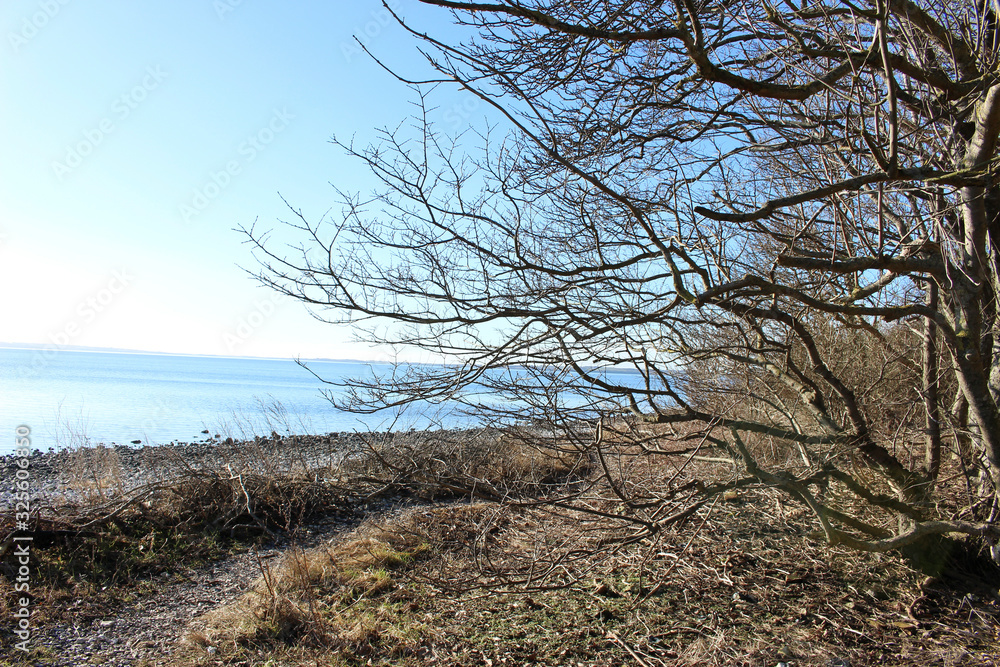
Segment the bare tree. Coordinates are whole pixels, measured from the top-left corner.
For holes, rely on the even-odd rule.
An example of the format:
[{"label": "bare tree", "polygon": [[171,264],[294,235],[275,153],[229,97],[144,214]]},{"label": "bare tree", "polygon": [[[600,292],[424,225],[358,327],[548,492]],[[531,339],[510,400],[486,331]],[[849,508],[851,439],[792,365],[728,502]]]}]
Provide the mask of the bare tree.
[{"label": "bare tree", "polygon": [[[511,396],[502,406],[471,404],[513,421],[540,419],[560,426],[603,463],[602,448],[628,441],[639,455],[678,456],[641,425],[728,452],[740,467],[733,479],[684,496],[666,489],[634,491],[622,475],[605,466],[613,490],[642,534],[654,532],[713,493],[754,483],[779,488],[810,509],[828,542],[876,552],[922,544],[931,536],[958,532],[995,546],[1000,476],[1000,349],[996,349],[1000,196],[996,178],[1000,106],[997,0],[955,3],[920,0],[708,0],[479,3],[421,0],[450,11],[476,38],[460,45],[440,41],[401,20],[440,75],[433,81],[411,81],[424,104],[414,124],[387,131],[374,147],[340,144],[387,186],[370,200],[344,194],[344,217],[311,222],[300,214],[291,224],[307,237],[295,255],[277,252],[255,230],[247,230],[264,263],[261,280],[320,309],[331,320],[364,327],[369,341],[415,347],[452,360],[453,366],[417,367],[358,386],[348,407],[359,410],[452,398],[479,386]],[[446,137],[428,121],[428,86],[452,82],[495,111],[507,130]],[[943,448],[953,453],[967,475],[967,502],[943,506],[936,495]]]}]

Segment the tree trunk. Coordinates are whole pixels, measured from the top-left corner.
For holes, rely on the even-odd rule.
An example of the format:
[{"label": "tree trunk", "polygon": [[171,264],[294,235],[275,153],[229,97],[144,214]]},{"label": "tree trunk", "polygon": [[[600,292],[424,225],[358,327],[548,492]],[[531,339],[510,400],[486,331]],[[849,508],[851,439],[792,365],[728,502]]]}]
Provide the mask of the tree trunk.
[{"label": "tree trunk", "polygon": [[[940,469],[941,441],[937,347],[936,343],[937,327],[933,319],[926,317],[923,346],[923,389],[925,408],[926,443],[925,464],[930,480],[936,480]],[[929,280],[926,297],[927,305],[933,310],[937,310],[937,284]]]}]

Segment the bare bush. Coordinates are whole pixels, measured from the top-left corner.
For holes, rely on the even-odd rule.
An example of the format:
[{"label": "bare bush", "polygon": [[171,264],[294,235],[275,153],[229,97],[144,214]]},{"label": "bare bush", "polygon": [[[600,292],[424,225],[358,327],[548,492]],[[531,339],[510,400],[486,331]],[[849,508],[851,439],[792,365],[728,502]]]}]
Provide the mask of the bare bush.
[{"label": "bare bush", "polygon": [[375,483],[387,489],[398,489],[432,498],[442,495],[476,496],[496,500],[543,496],[565,488],[567,484],[580,480],[590,470],[590,463],[582,449],[557,450],[549,443],[541,443],[512,431],[503,432],[493,429],[461,431],[441,431],[371,434],[361,436],[356,451],[342,465],[341,474]]},{"label": "bare bush", "polygon": [[[684,442],[716,448],[735,463],[729,483],[704,485],[713,494],[755,483],[778,488],[809,509],[827,542],[871,551],[931,547],[940,535],[961,534],[986,548],[996,545],[1000,464],[1000,351],[996,349],[1000,196],[995,177],[1000,105],[996,3],[945,4],[920,0],[819,1],[778,4],[754,2],[475,3],[423,0],[446,9],[478,39],[451,44],[399,20],[424,45],[438,82],[453,82],[481,101],[510,132],[491,127],[450,138],[428,122],[432,91],[415,84],[423,106],[413,125],[384,131],[380,144],[367,148],[340,144],[386,184],[373,199],[343,194],[343,217],[312,222],[298,210],[290,226],[304,236],[296,254],[277,253],[255,229],[246,230],[264,265],[261,281],[325,311],[330,320],[364,327],[371,342],[416,348],[454,362],[444,367],[410,365],[376,381],[358,379],[343,407],[363,411],[427,401],[458,400],[502,423],[545,421],[607,468],[613,448],[659,455],[674,448],[646,439],[610,443],[606,427],[628,435],[638,421],[682,429]],[[634,496],[625,476],[610,487],[649,535],[659,530],[658,495]],[[484,387],[504,401],[483,400]],[[962,478],[959,489],[942,479]]]}]

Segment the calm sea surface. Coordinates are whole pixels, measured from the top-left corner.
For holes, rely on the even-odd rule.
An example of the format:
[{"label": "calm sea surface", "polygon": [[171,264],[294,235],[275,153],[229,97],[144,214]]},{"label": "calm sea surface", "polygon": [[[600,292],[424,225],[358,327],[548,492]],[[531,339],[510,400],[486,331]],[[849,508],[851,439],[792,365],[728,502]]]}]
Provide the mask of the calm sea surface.
[{"label": "calm sea surface", "polygon": [[[126,444],[136,440],[151,444],[194,441],[208,437],[200,432],[237,437],[271,433],[324,433],[338,431],[426,428],[431,424],[427,417],[405,416],[392,426],[392,415],[358,415],[336,411],[321,393],[325,385],[291,360],[283,360],[0,348],[0,454],[13,450],[15,428],[23,423],[32,429],[32,447],[42,450],[88,443]],[[307,362],[324,379],[337,380],[369,374],[369,364],[353,362]],[[442,426],[453,427],[467,425],[467,418],[449,412],[445,406]]]}]

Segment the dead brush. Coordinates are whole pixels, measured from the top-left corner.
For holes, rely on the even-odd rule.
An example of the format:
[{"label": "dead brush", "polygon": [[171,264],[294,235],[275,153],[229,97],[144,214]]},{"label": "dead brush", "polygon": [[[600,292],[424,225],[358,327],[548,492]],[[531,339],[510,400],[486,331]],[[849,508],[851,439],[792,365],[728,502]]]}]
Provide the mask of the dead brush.
[{"label": "dead brush", "polygon": [[507,486],[515,488],[522,492],[542,492],[551,487],[564,485],[568,482],[584,477],[590,470],[589,460],[580,449],[555,446],[547,443],[542,444],[528,438],[522,437],[513,431],[499,438],[486,465],[487,476],[504,482]]},{"label": "dead brush", "polygon": [[381,483],[387,489],[404,490],[429,499],[467,495],[495,500],[542,495],[583,477],[589,469],[589,462],[583,452],[572,448],[561,448],[510,433],[487,429],[481,431],[453,432],[385,433],[365,437],[357,451],[341,464],[346,473]]},{"label": "dead brush", "polygon": [[312,516],[332,514],[339,507],[348,512],[354,495],[351,491],[319,482],[302,475],[269,475],[236,473],[231,468],[224,471],[191,471],[156,493],[152,501],[159,506],[160,511],[184,523],[207,526],[215,530],[272,532],[274,528],[289,531]]},{"label": "dead brush", "polygon": [[121,463],[118,454],[113,448],[101,444],[96,446],[83,445],[66,449],[66,453],[62,470],[67,479],[64,490],[71,493],[78,493],[85,502],[106,502],[110,496],[119,495],[125,490],[126,484],[123,477]]}]

